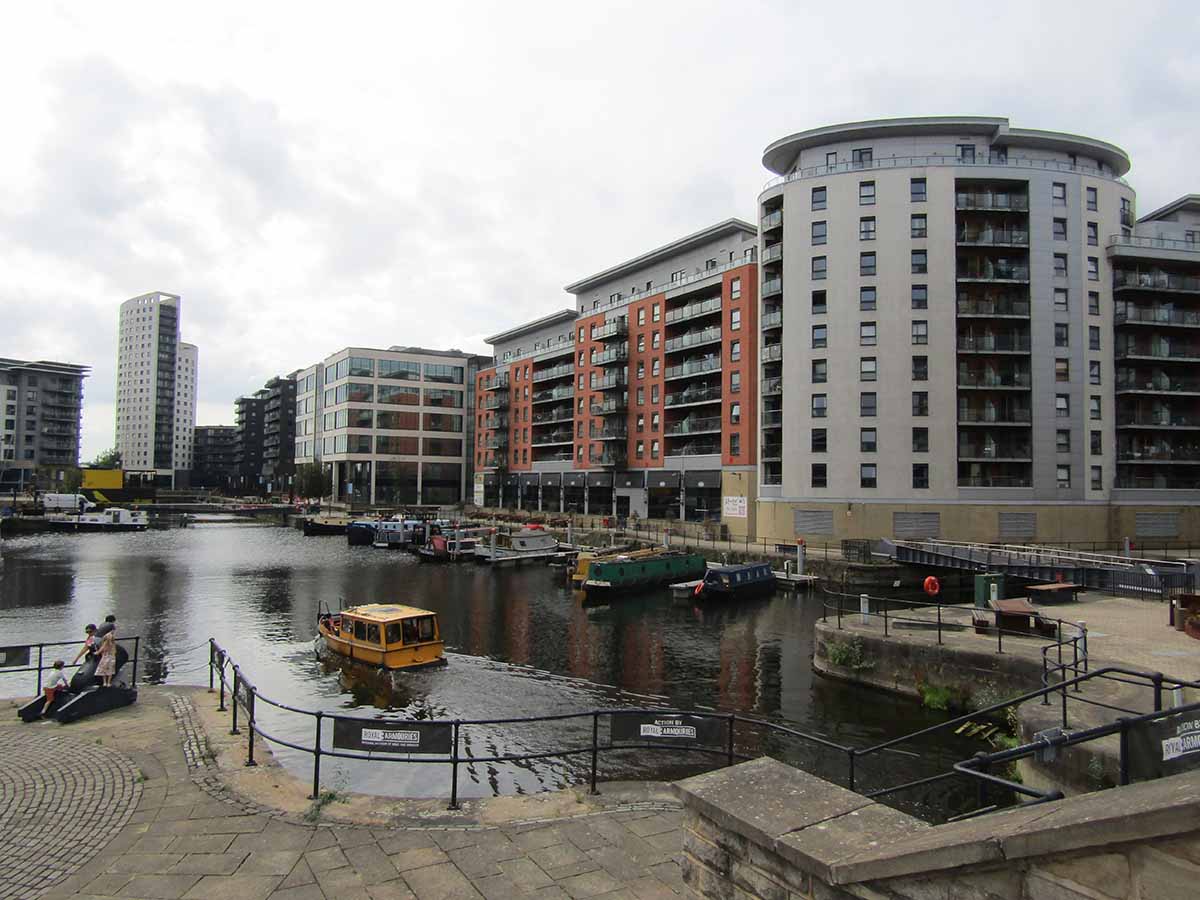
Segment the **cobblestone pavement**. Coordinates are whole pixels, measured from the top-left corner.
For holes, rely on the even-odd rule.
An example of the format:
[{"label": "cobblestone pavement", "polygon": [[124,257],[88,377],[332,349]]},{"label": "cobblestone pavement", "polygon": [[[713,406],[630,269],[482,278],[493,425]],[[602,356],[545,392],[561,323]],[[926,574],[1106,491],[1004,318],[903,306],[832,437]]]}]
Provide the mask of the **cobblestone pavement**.
[{"label": "cobblestone pavement", "polygon": [[[207,757],[203,728],[190,700],[166,688],[144,690],[137,705],[112,714],[107,728],[117,748],[130,757],[113,779],[112,792],[141,790],[135,812],[91,862],[39,896],[45,900],[116,898],[151,900],[267,900],[448,900],[452,898],[673,898],[686,893],[676,860],[681,850],[680,811],[671,804],[610,810],[555,820],[515,823],[494,827],[377,827],[313,824],[230,794]],[[91,803],[104,775],[91,785],[78,781],[63,790],[78,804]],[[29,770],[44,773],[51,769],[47,753],[28,754]],[[18,848],[0,831],[0,856],[11,856]],[[37,805],[39,814],[61,826],[61,815]],[[0,749],[14,730],[0,724]],[[106,841],[98,835],[87,839],[92,852]],[[33,886],[11,897],[39,897]],[[92,753],[81,732],[75,743]]]},{"label": "cobblestone pavement", "polygon": [[50,722],[0,729],[0,900],[26,900],[80,868],[125,825],[140,800],[141,788],[135,769],[126,757],[89,740],[47,730],[59,727]]}]

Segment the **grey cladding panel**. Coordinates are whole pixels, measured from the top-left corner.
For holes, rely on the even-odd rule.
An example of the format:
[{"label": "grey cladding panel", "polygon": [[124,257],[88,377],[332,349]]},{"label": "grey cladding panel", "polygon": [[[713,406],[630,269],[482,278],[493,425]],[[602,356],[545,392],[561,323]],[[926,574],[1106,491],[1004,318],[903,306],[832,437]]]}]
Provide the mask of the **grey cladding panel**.
[{"label": "grey cladding panel", "polygon": [[940,513],[934,512],[893,512],[893,535],[897,538],[935,538],[940,536]]},{"label": "grey cladding panel", "polygon": [[1165,511],[1135,512],[1135,532],[1137,537],[1164,538],[1173,538],[1178,536],[1178,513]]},{"label": "grey cladding panel", "polygon": [[794,525],[796,534],[833,535],[833,510],[812,510],[796,509],[794,513]]},{"label": "grey cladding panel", "polygon": [[998,517],[998,524],[999,538],[1004,541],[1019,540],[1032,540],[1036,534],[1036,513],[1014,512],[999,512]]}]

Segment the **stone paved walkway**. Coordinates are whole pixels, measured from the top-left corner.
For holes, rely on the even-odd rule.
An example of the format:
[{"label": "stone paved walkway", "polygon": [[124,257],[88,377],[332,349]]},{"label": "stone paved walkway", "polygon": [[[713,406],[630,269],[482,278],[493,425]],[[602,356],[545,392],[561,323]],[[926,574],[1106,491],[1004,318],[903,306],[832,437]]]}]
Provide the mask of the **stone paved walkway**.
[{"label": "stone paved walkway", "polygon": [[[171,701],[187,691],[150,687],[135,706],[70,725],[0,723],[0,753],[20,756],[31,781],[18,783],[17,794],[38,797],[36,788],[24,788],[53,771],[53,757],[44,750],[70,742],[72,765],[93,774],[63,784],[64,804],[55,815],[72,820],[70,804],[90,805],[103,796],[107,778],[115,796],[127,797],[128,822],[113,819],[115,837],[95,833],[85,840],[74,863],[81,868],[64,879],[61,870],[43,866],[39,888],[31,879],[14,898],[184,900],[381,900],[453,898],[669,898],[685,893],[676,859],[681,849],[680,812],[676,809],[615,809],[551,821],[517,822],[495,827],[393,827],[309,824],[296,816],[265,808],[223,789],[198,744],[207,746],[189,699]],[[29,833],[0,827],[0,860],[29,857]]]}]

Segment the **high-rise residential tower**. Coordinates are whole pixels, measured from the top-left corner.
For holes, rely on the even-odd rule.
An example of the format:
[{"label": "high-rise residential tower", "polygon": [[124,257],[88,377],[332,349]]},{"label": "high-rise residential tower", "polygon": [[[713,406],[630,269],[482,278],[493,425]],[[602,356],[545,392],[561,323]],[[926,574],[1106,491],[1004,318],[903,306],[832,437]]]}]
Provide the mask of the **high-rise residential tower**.
[{"label": "high-rise residential tower", "polygon": [[180,342],[180,296],[159,292],[153,292],[132,298],[121,304],[119,322],[116,415],[116,444],[126,471],[151,475],[159,486],[184,486],[192,463],[198,360],[197,346]]},{"label": "high-rise residential tower", "polygon": [[[78,465],[83,380],[89,371],[86,366],[44,360],[35,362],[0,358],[0,444],[0,490],[23,489],[40,481],[42,490],[54,490],[55,483],[63,480],[64,470]],[[39,469],[43,469],[43,478],[34,480]]]}]

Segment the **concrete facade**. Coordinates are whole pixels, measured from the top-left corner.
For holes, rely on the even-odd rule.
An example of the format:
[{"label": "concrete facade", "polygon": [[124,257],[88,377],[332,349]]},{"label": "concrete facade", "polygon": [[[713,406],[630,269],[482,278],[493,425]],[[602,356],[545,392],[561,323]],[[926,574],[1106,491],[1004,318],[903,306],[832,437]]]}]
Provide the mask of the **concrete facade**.
[{"label": "concrete facade", "polygon": [[0,490],[21,489],[33,482],[39,467],[48,467],[50,471],[49,485],[41,484],[42,489],[54,490],[53,483],[62,480],[62,470],[79,466],[80,425],[83,385],[88,370],[85,366],[47,361],[30,362],[0,357]]}]

